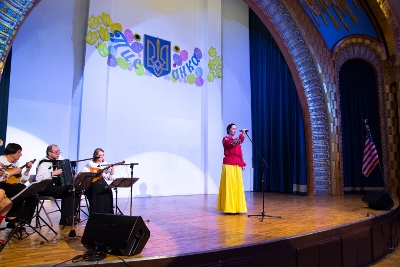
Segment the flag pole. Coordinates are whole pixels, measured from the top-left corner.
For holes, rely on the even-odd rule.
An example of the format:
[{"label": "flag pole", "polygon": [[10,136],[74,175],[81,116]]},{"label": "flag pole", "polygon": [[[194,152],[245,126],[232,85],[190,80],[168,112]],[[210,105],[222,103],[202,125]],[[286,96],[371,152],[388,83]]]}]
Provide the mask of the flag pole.
[{"label": "flag pole", "polygon": [[[379,166],[380,171],[384,187],[385,192],[387,191],[386,184],[384,177],[384,173],[383,173],[379,158],[379,156],[374,143],[371,132],[370,133],[370,128],[367,122],[367,119],[364,119],[365,127],[367,132],[366,135],[366,141],[364,153],[363,164],[363,174],[367,177],[368,177],[370,173],[371,173],[375,166],[376,165],[374,165],[371,170],[369,165],[371,161],[374,162],[378,161],[376,162]],[[373,154],[372,156],[376,155],[376,158],[371,158],[373,157],[369,156],[370,157],[367,162],[366,159],[367,154]],[[367,168],[367,173],[364,173],[364,168]],[[371,143],[367,146],[368,141]]]}]

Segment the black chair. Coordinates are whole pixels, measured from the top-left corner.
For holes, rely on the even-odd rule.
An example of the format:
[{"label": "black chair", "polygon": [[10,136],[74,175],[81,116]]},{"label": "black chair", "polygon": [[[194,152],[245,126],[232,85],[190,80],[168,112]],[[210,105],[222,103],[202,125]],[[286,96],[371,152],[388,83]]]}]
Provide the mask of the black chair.
[{"label": "black chair", "polygon": [[[55,198],[48,196],[43,196],[37,195],[38,203],[34,217],[36,225],[34,226],[37,228],[41,228],[43,223],[48,227],[56,234],[57,234],[52,227],[53,223],[49,215],[50,214],[56,212],[61,212],[60,206]],[[55,203],[57,208],[56,209],[51,211],[47,211],[44,205],[45,205],[45,201],[50,201]],[[43,211],[47,218],[48,222],[45,221],[41,215],[42,210]]]}]

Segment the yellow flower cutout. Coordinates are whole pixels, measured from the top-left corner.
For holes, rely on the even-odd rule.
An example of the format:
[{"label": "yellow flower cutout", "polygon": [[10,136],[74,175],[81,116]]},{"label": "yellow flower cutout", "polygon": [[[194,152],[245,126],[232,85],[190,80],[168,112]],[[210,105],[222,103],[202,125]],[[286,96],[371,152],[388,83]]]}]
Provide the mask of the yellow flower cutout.
[{"label": "yellow flower cutout", "polygon": [[211,58],[208,63],[208,66],[210,70],[213,70],[215,68],[215,64],[213,59],[212,61]]},{"label": "yellow flower cutout", "polygon": [[214,57],[216,54],[216,48],[215,48],[211,46],[209,50],[208,49],[208,54],[212,57]]},{"label": "yellow flower cutout", "polygon": [[88,22],[88,26],[93,29],[95,29],[102,23],[100,17],[96,17],[92,14],[93,15],[89,18]]},{"label": "yellow flower cutout", "polygon": [[105,41],[106,41],[110,40],[110,36],[107,28],[104,28],[100,26],[100,29],[97,31],[100,36],[101,39]]},{"label": "yellow flower cutout", "polygon": [[222,61],[220,56],[215,56],[214,61],[217,66],[222,66]]},{"label": "yellow flower cutout", "polygon": [[111,33],[113,33],[117,30],[122,32],[122,25],[119,23],[113,23],[111,26],[110,31],[111,29]]},{"label": "yellow flower cutout", "polygon": [[102,12],[101,19],[104,25],[104,26],[108,27],[112,25],[113,23],[111,18],[109,14],[107,13]]},{"label": "yellow flower cutout", "polygon": [[89,30],[88,33],[85,38],[86,42],[91,45],[94,45],[97,41],[99,37],[97,32],[93,32]]}]

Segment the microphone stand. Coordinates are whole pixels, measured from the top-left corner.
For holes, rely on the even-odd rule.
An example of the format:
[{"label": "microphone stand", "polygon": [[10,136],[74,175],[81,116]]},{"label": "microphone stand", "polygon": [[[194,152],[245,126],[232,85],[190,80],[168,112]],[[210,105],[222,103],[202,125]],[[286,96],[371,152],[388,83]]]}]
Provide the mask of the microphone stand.
[{"label": "microphone stand", "polygon": [[130,164],[131,174],[131,183],[130,198],[130,216],[132,216],[132,201],[133,185],[133,169],[134,165],[138,165],[138,163],[130,163],[129,166]]},{"label": "microphone stand", "polygon": [[[73,184],[72,191],[73,191],[72,198],[73,196],[72,203],[72,222],[71,229],[68,236],[71,237],[76,237],[76,233],[74,228],[75,220],[75,181]],[[76,163],[82,161],[90,160],[94,158],[88,158],[86,159],[79,160],[73,161],[71,161],[72,173],[73,179],[75,179],[76,171]]]},{"label": "microphone stand", "polygon": [[[130,196],[130,216],[132,216],[132,201],[133,195],[132,197],[133,191],[133,169],[134,165],[139,165],[139,163],[130,163],[128,164],[121,164],[124,165],[129,165],[131,170],[131,178],[130,176],[131,181]],[[150,220],[144,220],[144,222],[150,222]]]},{"label": "microphone stand", "polygon": [[264,210],[265,205],[264,190],[264,174],[263,170],[264,168],[264,164],[269,170],[269,167],[266,162],[261,155],[259,151],[247,133],[247,130],[245,133],[248,138],[252,144],[252,145],[258,154],[259,158],[260,157],[262,165],[261,169],[262,177],[262,200],[263,198],[262,207],[262,211],[260,215],[248,215],[248,217],[261,216],[261,222],[263,221],[264,217],[275,218],[282,218],[281,216],[269,215],[266,214]]}]

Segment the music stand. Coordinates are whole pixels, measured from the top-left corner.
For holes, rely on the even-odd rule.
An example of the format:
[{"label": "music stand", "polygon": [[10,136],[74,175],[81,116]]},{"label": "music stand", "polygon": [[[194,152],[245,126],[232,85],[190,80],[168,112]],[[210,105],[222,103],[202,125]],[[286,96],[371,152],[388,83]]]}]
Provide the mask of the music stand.
[{"label": "music stand", "polygon": [[[39,192],[44,190],[50,186],[51,186],[53,182],[52,179],[46,179],[39,182],[35,182],[10,199],[13,201],[17,200],[22,199],[22,214],[24,214],[24,209],[26,202],[26,198],[32,196],[36,197]],[[22,240],[22,231],[24,230],[27,235],[25,238],[34,233],[29,233],[25,230],[23,226],[25,225],[31,228],[35,232],[39,235],[45,240],[48,241],[43,235],[32,226],[29,222],[22,218],[21,219],[22,215],[21,217],[16,219],[17,225],[10,233],[2,244],[0,244],[0,253],[17,230],[21,234],[17,235],[17,240]]]},{"label": "music stand", "polygon": [[92,181],[97,175],[97,173],[93,172],[80,172],[76,178],[74,183],[75,189],[83,191],[83,190],[87,190],[90,186],[92,182]]},{"label": "music stand", "polygon": [[[74,184],[74,190],[77,190],[81,192],[89,188],[91,184],[93,179],[96,177],[97,173],[89,172],[80,172],[75,179]],[[74,228],[74,216],[75,216],[74,212],[73,212],[73,219],[72,228],[69,234],[69,237],[75,237],[76,235]],[[73,211],[74,211],[75,211],[75,208],[73,204]],[[73,200],[74,202],[75,197],[74,195]],[[61,229],[64,229],[65,225],[64,227]],[[79,205],[80,207],[80,202]]]},{"label": "music stand", "polygon": [[[132,189],[132,185],[140,178],[135,178],[131,177],[133,178],[116,178],[111,184],[106,187],[106,189],[110,189],[114,188],[114,189],[116,193],[116,198],[115,215],[123,215],[117,204],[118,202],[118,192],[117,188],[120,187],[131,187]],[[119,210],[119,214],[118,212]]]},{"label": "music stand", "polygon": [[[75,181],[72,187],[72,189],[73,194],[72,198],[72,221],[71,226],[72,224],[72,229],[70,230],[69,237],[75,237],[76,235],[74,228],[75,222],[75,192],[76,194]],[[76,173],[76,163],[79,162],[89,160],[93,158],[87,158],[85,159],[73,161],[70,161],[70,163],[72,171],[72,177],[75,177]],[[64,229],[65,225],[64,226],[62,229]],[[80,207],[80,203],[79,201],[79,205]],[[80,212],[80,210],[77,211]],[[80,214],[79,212],[78,214]]]}]

